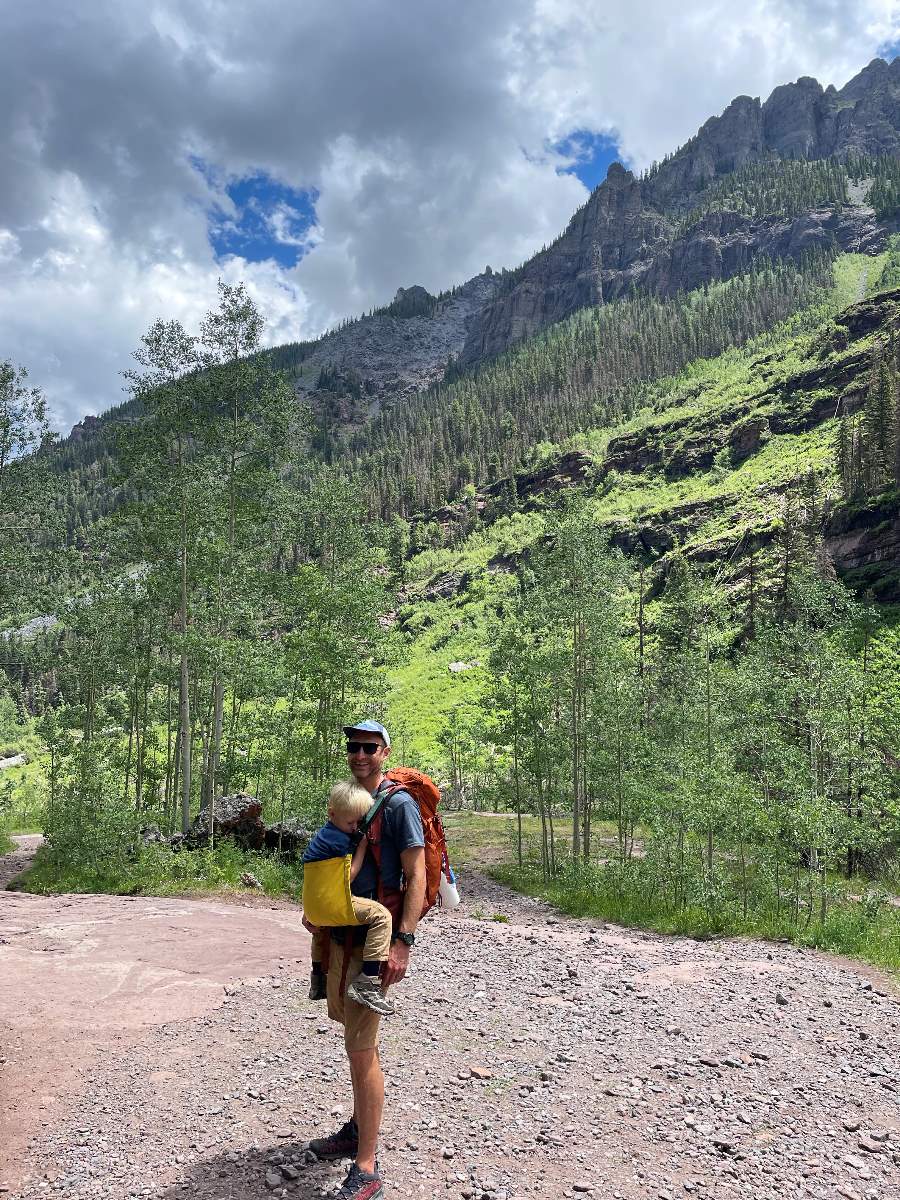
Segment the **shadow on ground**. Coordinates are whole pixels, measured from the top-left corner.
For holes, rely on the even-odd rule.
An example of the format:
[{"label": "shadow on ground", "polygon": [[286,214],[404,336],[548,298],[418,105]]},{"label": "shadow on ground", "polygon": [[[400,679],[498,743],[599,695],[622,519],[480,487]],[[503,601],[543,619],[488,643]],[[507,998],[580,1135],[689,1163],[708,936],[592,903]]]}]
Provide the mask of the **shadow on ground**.
[{"label": "shadow on ground", "polygon": [[[337,1189],[345,1176],[349,1161],[305,1163],[305,1143],[282,1143],[241,1152],[233,1151],[199,1161],[186,1167],[180,1178],[158,1194],[158,1200],[183,1200],[188,1197],[204,1200],[260,1200],[285,1195],[301,1200],[320,1200]],[[274,1174],[282,1174],[281,1183],[274,1183]],[[294,1179],[287,1177],[295,1170],[298,1176]],[[281,1172],[282,1167],[288,1168],[287,1176]]]}]

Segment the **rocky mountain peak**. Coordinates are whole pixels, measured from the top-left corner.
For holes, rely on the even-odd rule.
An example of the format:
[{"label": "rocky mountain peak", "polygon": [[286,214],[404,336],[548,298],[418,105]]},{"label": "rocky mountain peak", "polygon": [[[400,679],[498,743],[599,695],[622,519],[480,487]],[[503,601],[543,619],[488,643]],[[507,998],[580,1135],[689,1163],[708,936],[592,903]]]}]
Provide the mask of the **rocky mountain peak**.
[{"label": "rocky mountain peak", "polygon": [[392,304],[399,305],[407,302],[413,305],[422,303],[434,302],[435,298],[422,285],[414,285],[408,288],[398,287]]},{"label": "rocky mountain peak", "polygon": [[625,182],[634,181],[634,174],[629,170],[620,162],[617,159],[610,164],[607,171],[606,182],[611,188],[618,186]]},{"label": "rocky mountain peak", "polygon": [[102,424],[102,419],[94,415],[86,415],[82,420],[74,425],[68,439],[73,442],[79,442],[88,439],[98,432]]},{"label": "rocky mountain peak", "polygon": [[900,74],[900,60],[896,59],[889,64],[884,59],[876,57],[852,79],[837,93],[840,98],[846,100],[858,100],[874,89],[883,85]]}]

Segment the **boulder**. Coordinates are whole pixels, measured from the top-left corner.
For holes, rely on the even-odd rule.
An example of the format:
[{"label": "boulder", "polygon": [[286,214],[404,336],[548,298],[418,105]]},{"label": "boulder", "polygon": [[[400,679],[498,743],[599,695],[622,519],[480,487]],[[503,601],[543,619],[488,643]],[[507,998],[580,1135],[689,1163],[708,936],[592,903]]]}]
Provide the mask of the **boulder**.
[{"label": "boulder", "polygon": [[186,849],[195,849],[208,845],[212,829],[215,842],[223,838],[229,838],[245,849],[259,850],[264,846],[266,830],[261,817],[261,804],[256,798],[244,793],[218,798],[214,804],[206,807],[198,814],[184,838],[182,844]]},{"label": "boulder", "polygon": [[162,832],[156,824],[150,824],[140,829],[140,838],[143,845],[164,844],[171,844],[171,839]]},{"label": "boulder", "polygon": [[771,432],[768,419],[763,415],[757,415],[748,418],[733,427],[728,438],[732,462],[736,464],[744,460],[757,451],[769,438]]},{"label": "boulder", "polygon": [[291,820],[277,823],[265,829],[264,845],[267,852],[276,854],[280,850],[282,856],[289,861],[301,857],[313,835],[312,831],[305,828],[297,822]]}]

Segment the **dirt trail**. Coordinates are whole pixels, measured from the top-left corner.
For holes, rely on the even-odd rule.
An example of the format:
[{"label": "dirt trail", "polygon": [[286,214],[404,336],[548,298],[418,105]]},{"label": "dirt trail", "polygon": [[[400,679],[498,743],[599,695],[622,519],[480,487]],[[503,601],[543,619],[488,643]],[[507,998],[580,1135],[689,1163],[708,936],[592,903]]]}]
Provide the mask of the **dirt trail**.
[{"label": "dirt trail", "polygon": [[11,839],[17,848],[11,853],[4,855],[0,855],[0,891],[6,888],[15,878],[26,870],[37,850],[43,844],[44,838],[40,835],[12,835]]},{"label": "dirt trail", "polygon": [[[498,1200],[585,1195],[657,1200],[686,1196],[779,1200],[786,1196],[900,1198],[900,997],[890,983],[868,969],[778,944],[667,938],[566,918],[468,872],[463,907],[423,922],[412,974],[396,992],[398,1014],[383,1024],[388,1106],[381,1154],[386,1198],[444,1196]],[[305,1162],[304,1140],[330,1128],[347,1114],[346,1072],[337,1031],[306,997],[307,939],[295,908],[196,901],[0,894],[0,1098],[0,1184],[20,1199],[151,1196],[169,1200],[258,1200],[269,1195],[319,1197],[340,1182],[341,1165]]]}]

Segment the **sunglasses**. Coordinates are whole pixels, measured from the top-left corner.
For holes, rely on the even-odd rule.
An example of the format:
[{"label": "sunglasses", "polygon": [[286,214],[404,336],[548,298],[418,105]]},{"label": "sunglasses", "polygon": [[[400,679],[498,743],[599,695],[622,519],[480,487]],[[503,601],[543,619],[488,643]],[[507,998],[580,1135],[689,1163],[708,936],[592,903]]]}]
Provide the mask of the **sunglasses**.
[{"label": "sunglasses", "polygon": [[348,755],[359,753],[361,751],[369,756],[376,754],[382,748],[381,743],[372,742],[348,741],[346,745],[346,751]]}]

